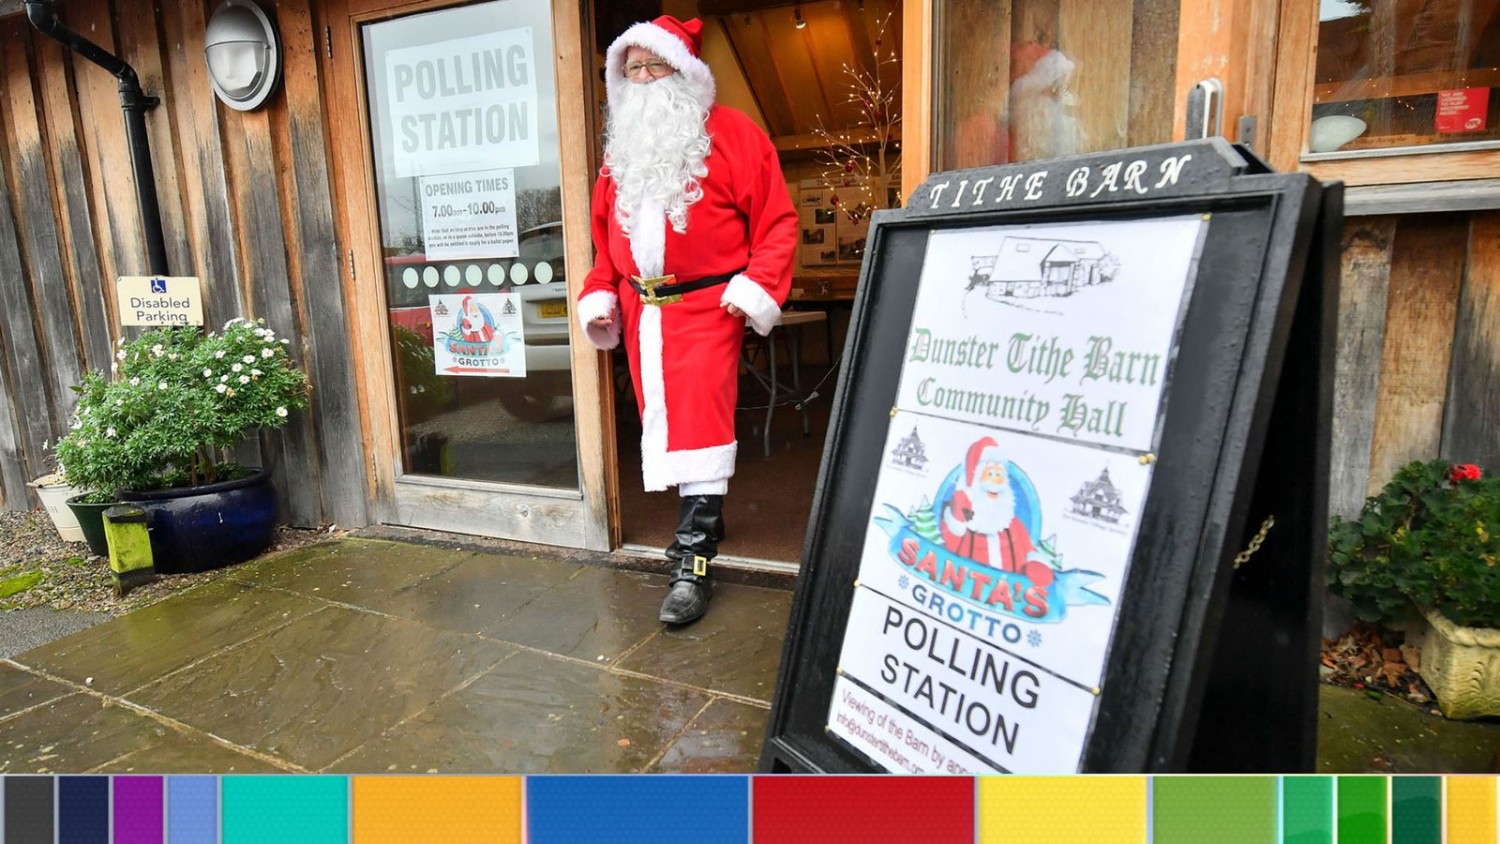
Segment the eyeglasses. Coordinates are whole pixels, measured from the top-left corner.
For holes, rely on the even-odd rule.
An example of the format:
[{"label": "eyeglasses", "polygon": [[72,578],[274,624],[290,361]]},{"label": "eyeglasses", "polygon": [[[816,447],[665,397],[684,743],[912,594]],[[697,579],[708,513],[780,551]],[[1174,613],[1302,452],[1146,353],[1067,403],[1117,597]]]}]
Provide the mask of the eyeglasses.
[{"label": "eyeglasses", "polygon": [[628,78],[635,77],[644,69],[653,77],[662,77],[675,72],[674,68],[665,62],[658,60],[644,62],[632,62],[624,65],[624,75]]}]

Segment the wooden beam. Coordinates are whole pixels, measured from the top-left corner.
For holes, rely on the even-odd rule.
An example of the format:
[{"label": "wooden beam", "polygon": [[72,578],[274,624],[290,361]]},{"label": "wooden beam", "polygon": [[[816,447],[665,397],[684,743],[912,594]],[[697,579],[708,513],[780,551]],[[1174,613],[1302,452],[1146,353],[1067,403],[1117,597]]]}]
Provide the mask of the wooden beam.
[{"label": "wooden beam", "polygon": [[1494,435],[1500,423],[1500,213],[1486,212],[1473,214],[1470,220],[1467,271],[1459,302],[1449,388],[1445,408],[1442,456],[1455,462],[1475,463],[1493,472],[1500,464],[1500,447]]},{"label": "wooden beam", "polygon": [[930,173],[933,161],[931,136],[932,118],[934,0],[905,0],[902,9],[902,104],[903,126],[902,153],[902,204]]},{"label": "wooden beam", "polygon": [[1398,217],[1379,217],[1347,222],[1341,247],[1343,275],[1340,288],[1332,423],[1329,514],[1349,518],[1357,516],[1367,495],[1385,328],[1392,253]]},{"label": "wooden beam", "polygon": [[1362,79],[1318,84],[1314,89],[1314,102],[1319,103],[1405,97],[1433,94],[1442,90],[1482,87],[1486,88],[1500,86],[1500,68],[1474,68],[1458,71],[1444,71],[1410,74],[1391,77]]}]

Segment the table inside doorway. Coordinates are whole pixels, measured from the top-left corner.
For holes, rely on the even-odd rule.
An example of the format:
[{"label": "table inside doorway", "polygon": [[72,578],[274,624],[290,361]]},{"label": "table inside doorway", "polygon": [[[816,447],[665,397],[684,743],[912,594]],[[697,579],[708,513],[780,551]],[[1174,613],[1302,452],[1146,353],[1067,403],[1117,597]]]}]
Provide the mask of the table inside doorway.
[{"label": "table inside doorway", "polygon": [[[762,337],[747,326],[746,341],[742,347],[742,363],[750,375],[766,390],[767,402],[762,434],[764,455],[769,457],[771,452],[771,425],[776,407],[781,403],[795,402],[802,415],[803,436],[810,436],[810,425],[806,397],[802,394],[801,377],[801,334],[807,325],[827,322],[827,312],[820,310],[804,311],[782,311],[777,323],[766,337]],[[792,373],[790,388],[778,378],[777,339],[779,334],[785,334]],[[758,365],[755,359],[763,351],[764,365]]]}]

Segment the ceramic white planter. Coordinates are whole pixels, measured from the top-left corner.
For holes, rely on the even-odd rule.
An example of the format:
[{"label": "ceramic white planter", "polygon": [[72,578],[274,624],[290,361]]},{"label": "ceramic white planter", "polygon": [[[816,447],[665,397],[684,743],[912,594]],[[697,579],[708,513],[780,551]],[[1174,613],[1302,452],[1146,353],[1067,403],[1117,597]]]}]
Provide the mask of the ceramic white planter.
[{"label": "ceramic white planter", "polygon": [[1418,673],[1433,691],[1445,716],[1451,719],[1464,719],[1500,715],[1500,629],[1460,627],[1435,610],[1419,608],[1422,618],[1407,633],[1420,639],[1420,663]]},{"label": "ceramic white planter", "polygon": [[84,542],[84,535],[73,512],[65,503],[68,498],[78,494],[78,490],[60,481],[59,477],[53,473],[33,481],[28,485],[36,490],[37,494],[50,517],[61,539],[68,542]]}]

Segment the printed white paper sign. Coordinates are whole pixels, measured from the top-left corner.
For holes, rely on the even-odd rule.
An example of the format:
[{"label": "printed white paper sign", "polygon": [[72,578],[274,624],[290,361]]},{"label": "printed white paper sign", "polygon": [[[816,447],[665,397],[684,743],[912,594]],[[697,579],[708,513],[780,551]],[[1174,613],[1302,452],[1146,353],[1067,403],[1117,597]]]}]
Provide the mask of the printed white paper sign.
[{"label": "printed white paper sign", "polygon": [[427,260],[447,260],[515,257],[519,254],[513,169],[506,169],[424,178],[420,182],[424,250]]},{"label": "printed white paper sign", "polygon": [[1034,433],[1145,451],[1153,447],[1160,403],[1180,316],[1186,307],[1185,286],[1192,276],[1206,224],[1200,215],[1145,220],[999,227],[934,232],[929,238],[897,400],[900,408]]},{"label": "printed white paper sign", "polygon": [[513,289],[502,292],[428,296],[434,335],[435,365],[438,374],[486,377],[525,377],[526,361],[520,298]]},{"label": "printed white paper sign", "polygon": [[993,765],[978,759],[920,721],[876,696],[841,675],[835,680],[832,706],[828,720],[829,732],[843,739],[875,763],[893,773],[925,773],[959,775],[971,775],[993,771]]}]

